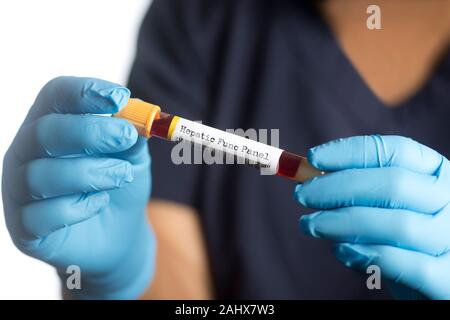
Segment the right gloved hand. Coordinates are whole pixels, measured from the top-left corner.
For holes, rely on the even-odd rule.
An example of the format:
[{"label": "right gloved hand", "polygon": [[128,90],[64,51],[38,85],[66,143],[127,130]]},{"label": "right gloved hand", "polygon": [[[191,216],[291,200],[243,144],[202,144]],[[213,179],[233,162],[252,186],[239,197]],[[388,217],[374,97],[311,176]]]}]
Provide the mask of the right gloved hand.
[{"label": "right gloved hand", "polygon": [[131,299],[139,297],[149,285],[154,271],[155,241],[145,213],[151,189],[150,160],[146,140],[138,136],[134,127],[126,121],[121,119],[91,115],[115,113],[128,102],[130,94],[128,89],[106,81],[89,78],[60,77],[51,81],[42,89],[4,158],[2,185],[2,192],[6,223],[15,245],[26,254],[47,262],[57,268],[65,287],[66,268],[71,265],[77,265],[81,271],[81,289],[69,291],[74,298],[102,299]]}]

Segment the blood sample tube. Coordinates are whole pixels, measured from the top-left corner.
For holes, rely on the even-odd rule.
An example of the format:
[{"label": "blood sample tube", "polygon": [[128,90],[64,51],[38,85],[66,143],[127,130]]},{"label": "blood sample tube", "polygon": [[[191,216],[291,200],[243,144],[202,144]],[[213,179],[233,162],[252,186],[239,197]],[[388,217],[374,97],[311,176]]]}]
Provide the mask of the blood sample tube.
[{"label": "blood sample tube", "polygon": [[314,177],[319,176],[325,173],[317,169],[310,165],[306,158],[263,143],[252,140],[246,138],[173,115],[167,113],[161,112],[161,108],[152,104],[136,99],[130,99],[128,104],[117,113],[112,116],[116,117],[126,119],[132,123],[137,129],[139,134],[148,138],[152,136],[175,142],[182,141],[187,141],[191,143],[198,144],[233,156],[242,159],[247,163],[260,168],[265,175],[269,174],[281,176],[300,182],[303,182]]}]

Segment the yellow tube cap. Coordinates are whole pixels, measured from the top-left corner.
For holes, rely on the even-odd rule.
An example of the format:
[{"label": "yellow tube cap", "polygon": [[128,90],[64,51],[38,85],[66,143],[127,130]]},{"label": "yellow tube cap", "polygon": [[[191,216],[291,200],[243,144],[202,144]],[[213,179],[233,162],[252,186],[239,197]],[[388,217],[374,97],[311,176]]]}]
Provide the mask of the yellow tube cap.
[{"label": "yellow tube cap", "polygon": [[154,105],[135,98],[131,98],[126,106],[122,108],[119,112],[113,115],[115,117],[125,119],[132,123],[136,128],[139,134],[148,138],[150,138],[151,127],[154,119],[158,117],[161,110],[159,106]]}]

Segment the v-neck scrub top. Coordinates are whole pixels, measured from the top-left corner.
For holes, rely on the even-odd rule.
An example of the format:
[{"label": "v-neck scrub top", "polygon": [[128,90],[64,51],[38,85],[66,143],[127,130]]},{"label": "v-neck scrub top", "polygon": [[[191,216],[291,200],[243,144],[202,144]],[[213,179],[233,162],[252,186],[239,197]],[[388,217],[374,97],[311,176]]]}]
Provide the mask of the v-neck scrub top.
[{"label": "v-neck scrub top", "polygon": [[[450,54],[443,59],[427,83],[411,98],[395,109],[386,107],[367,86],[345,55],[320,15],[305,1],[213,0],[154,0],[140,30],[136,57],[129,80],[129,86],[134,96],[161,106],[164,111],[222,129],[279,129],[279,144],[281,148],[302,155],[306,154],[309,148],[336,138],[369,134],[391,134],[411,137],[448,157],[450,153]],[[161,199],[191,206],[198,212],[204,234],[216,298],[260,299],[373,299],[390,297],[386,284],[379,290],[369,290],[366,286],[367,275],[348,269],[336,260],[331,252],[331,243],[302,235],[298,227],[299,216],[311,212],[299,205],[293,198],[295,183],[276,176],[261,176],[257,170],[241,165],[216,165],[174,164],[171,160],[172,143],[150,139],[153,181],[152,199]]]}]

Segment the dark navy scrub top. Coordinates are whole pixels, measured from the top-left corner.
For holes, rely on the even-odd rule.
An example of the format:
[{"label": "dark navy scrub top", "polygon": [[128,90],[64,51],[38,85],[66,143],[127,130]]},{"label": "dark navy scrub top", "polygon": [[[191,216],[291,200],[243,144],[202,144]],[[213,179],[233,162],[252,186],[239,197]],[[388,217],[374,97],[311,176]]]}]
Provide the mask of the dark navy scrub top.
[{"label": "dark navy scrub top", "polygon": [[[165,111],[223,129],[232,128],[280,128],[280,147],[301,155],[311,147],[335,138],[376,133],[408,136],[435,149],[446,156],[450,156],[450,56],[445,57],[424,87],[395,110],[387,108],[367,86],[341,50],[329,29],[314,9],[303,1],[217,0],[154,0],[141,28],[136,57],[129,81],[133,96],[161,105]],[[152,197],[189,205],[198,211],[205,236],[216,298],[275,298],[298,299],[330,298],[339,299],[373,299],[390,297],[386,285],[380,290],[368,290],[366,285],[367,276],[348,269],[338,262],[331,253],[331,243],[301,235],[298,226],[299,216],[309,212],[295,201],[293,195],[295,183],[277,176],[261,176],[258,170],[241,165],[173,165],[170,157],[173,144],[153,138],[149,141],[152,160],[153,186]]]}]

